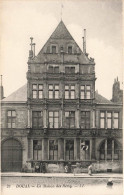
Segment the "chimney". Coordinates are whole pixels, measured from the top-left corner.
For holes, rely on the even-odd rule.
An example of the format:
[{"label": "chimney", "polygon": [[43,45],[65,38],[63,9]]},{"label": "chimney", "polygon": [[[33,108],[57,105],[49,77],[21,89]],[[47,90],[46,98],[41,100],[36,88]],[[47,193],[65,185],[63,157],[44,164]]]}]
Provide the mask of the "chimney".
[{"label": "chimney", "polygon": [[118,80],[118,76],[117,79],[114,79],[113,89],[112,94],[113,92],[112,96],[112,100],[113,102],[117,102],[121,103],[123,100],[123,92],[120,88],[120,82]]},{"label": "chimney", "polygon": [[31,43],[30,42],[31,48],[31,50],[29,50],[29,59],[30,61],[33,57],[33,52],[32,48],[33,44],[33,37],[30,37]]},{"label": "chimney", "polygon": [[83,51],[86,55],[86,29],[84,29],[84,33],[83,42]]},{"label": "chimney", "polygon": [[33,57],[35,57],[35,45],[37,44],[33,43],[32,45],[34,50],[33,53],[34,54]]},{"label": "chimney", "polygon": [[1,76],[1,80],[0,91],[0,99],[1,101],[4,97],[4,90],[2,84],[2,75],[0,75]]}]

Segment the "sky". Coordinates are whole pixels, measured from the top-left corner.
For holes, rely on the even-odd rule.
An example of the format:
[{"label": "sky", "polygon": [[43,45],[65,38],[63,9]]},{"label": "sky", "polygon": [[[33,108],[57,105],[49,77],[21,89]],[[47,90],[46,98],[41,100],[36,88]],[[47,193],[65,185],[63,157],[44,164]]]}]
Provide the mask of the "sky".
[{"label": "sky", "polygon": [[83,47],[82,40],[84,28],[87,32],[86,37],[86,49],[89,56],[95,59],[96,85],[96,91],[108,99],[112,99],[112,86],[114,82],[114,79],[118,77],[122,89],[122,56],[123,52],[122,35],[122,0],[79,0],[75,1],[67,0],[61,1],[52,0],[50,1],[46,0],[36,1],[38,0],[6,1],[2,0],[0,4],[0,23],[1,31],[0,37],[1,41],[0,50],[0,72],[3,76],[4,96],[6,97],[26,83],[26,74],[28,66],[27,64],[30,46],[30,37],[33,37],[36,44],[36,56],[57,26],[61,19],[61,4],[63,4],[62,15],[62,19],[71,34],[82,50]]}]

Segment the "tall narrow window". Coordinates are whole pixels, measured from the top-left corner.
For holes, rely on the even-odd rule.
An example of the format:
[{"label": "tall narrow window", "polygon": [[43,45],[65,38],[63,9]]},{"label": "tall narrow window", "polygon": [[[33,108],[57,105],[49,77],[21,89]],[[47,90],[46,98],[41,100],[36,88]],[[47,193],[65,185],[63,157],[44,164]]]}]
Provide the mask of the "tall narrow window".
[{"label": "tall narrow window", "polygon": [[68,46],[68,54],[72,54],[72,46]]},{"label": "tall narrow window", "polygon": [[66,111],[65,114],[65,127],[68,128],[74,128],[75,126],[75,112],[73,111]]},{"label": "tall narrow window", "polygon": [[55,54],[56,52],[56,46],[52,46],[52,53]]},{"label": "tall narrow window", "polygon": [[49,113],[49,127],[52,128],[58,128],[59,126],[59,115],[58,111],[53,111],[55,112],[51,111]]},{"label": "tall narrow window", "polygon": [[89,129],[90,127],[90,111],[82,111],[81,114],[81,128],[85,129]]},{"label": "tall narrow window", "polygon": [[113,113],[109,112],[107,114],[107,128],[111,128],[112,126],[112,114]]},{"label": "tall narrow window", "polygon": [[40,140],[33,140],[33,160],[42,160],[42,141]]},{"label": "tall narrow window", "polygon": [[41,111],[33,111],[32,114],[32,127],[35,129],[39,129],[43,127],[43,116]]},{"label": "tall narrow window", "polygon": [[32,91],[33,95],[32,93],[33,99],[35,99],[37,98],[37,86],[38,85],[34,84],[32,86],[33,90]]},{"label": "tall narrow window", "polygon": [[73,85],[65,85],[65,99],[75,99],[75,86]]},{"label": "tall narrow window", "polygon": [[74,160],[74,140],[66,140],[66,149],[65,156],[66,154],[65,158],[66,156],[66,160]]},{"label": "tall narrow window", "polygon": [[105,112],[101,112],[100,115],[100,128],[105,128]]},{"label": "tall narrow window", "polygon": [[119,114],[120,113],[116,112],[114,114],[114,128],[117,128],[118,130],[119,126]]},{"label": "tall narrow window", "polygon": [[7,114],[7,120],[8,128],[15,128],[16,116],[16,112],[14,111],[8,111]]},{"label": "tall narrow window", "polygon": [[86,99],[91,99],[91,88],[88,84],[86,87]]},{"label": "tall narrow window", "polygon": [[56,85],[49,85],[49,99],[59,99],[59,85],[55,84]]},{"label": "tall narrow window", "polygon": [[38,85],[38,98],[41,99],[43,98],[43,85]]},{"label": "tall narrow window", "polygon": [[85,85],[81,86],[81,99],[85,99],[85,86],[83,86]]},{"label": "tall narrow window", "polygon": [[32,95],[33,99],[38,99],[36,98],[41,99],[43,98],[43,85],[41,84],[33,84],[32,87]]},{"label": "tall narrow window", "polygon": [[49,66],[48,71],[50,73],[59,73],[59,66]]},{"label": "tall narrow window", "polygon": [[81,85],[80,90],[81,90],[80,93],[80,98],[83,99],[91,99],[91,86],[89,85]]},{"label": "tall narrow window", "polygon": [[58,141],[56,140],[49,140],[49,160],[58,160]]},{"label": "tall narrow window", "polygon": [[49,85],[49,99],[53,99],[53,85]]}]

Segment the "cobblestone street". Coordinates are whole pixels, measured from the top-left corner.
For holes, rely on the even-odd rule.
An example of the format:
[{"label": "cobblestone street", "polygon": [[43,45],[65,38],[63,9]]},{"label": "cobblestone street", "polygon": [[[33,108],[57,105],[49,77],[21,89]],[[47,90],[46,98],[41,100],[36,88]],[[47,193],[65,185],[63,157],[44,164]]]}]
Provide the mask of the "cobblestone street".
[{"label": "cobblestone street", "polygon": [[113,186],[108,188],[107,185],[108,178],[106,177],[100,177],[102,178],[96,177],[90,177],[92,178],[84,177],[69,177],[71,176],[61,177],[43,176],[25,177],[27,176],[22,177],[20,176],[8,177],[4,176],[6,177],[2,177],[1,181],[2,189],[2,195],[8,195],[12,193],[15,194],[20,193],[20,195],[24,191],[28,193],[33,194],[33,193],[35,189],[35,195],[41,194],[41,190],[45,195],[48,193],[53,194],[56,192],[60,194],[61,194],[62,191],[65,191],[65,193],[72,192],[75,194],[89,195],[92,190],[92,194],[97,195],[97,194],[102,195],[122,195],[122,178],[113,178]]}]

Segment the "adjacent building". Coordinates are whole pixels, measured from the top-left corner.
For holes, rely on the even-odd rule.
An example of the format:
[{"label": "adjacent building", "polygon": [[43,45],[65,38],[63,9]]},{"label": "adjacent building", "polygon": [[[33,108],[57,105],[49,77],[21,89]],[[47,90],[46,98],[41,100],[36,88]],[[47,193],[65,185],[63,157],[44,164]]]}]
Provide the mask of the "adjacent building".
[{"label": "adjacent building", "polygon": [[[28,161],[32,163],[32,167],[34,162],[45,162],[47,171],[50,171],[51,165],[55,165],[53,171],[59,172],[63,172],[63,167],[69,162],[73,165],[80,163],[84,168],[93,163],[96,171],[106,171],[121,172],[122,170],[122,91],[118,79],[115,79],[113,86],[112,99],[111,101],[106,99],[95,91],[95,83],[96,79],[95,74],[95,63],[93,58],[89,58],[86,52],[85,38],[84,36],[83,52],[79,47],[67,29],[62,20],[57,27],[36,57],[35,54],[35,45],[33,42],[33,38],[31,38],[31,49],[29,52],[27,79],[27,83],[8,97],[2,99],[1,104],[1,135],[2,143],[1,147],[2,167],[2,171],[21,171],[22,166]],[[1,92],[3,92],[3,86],[1,86]]]}]

